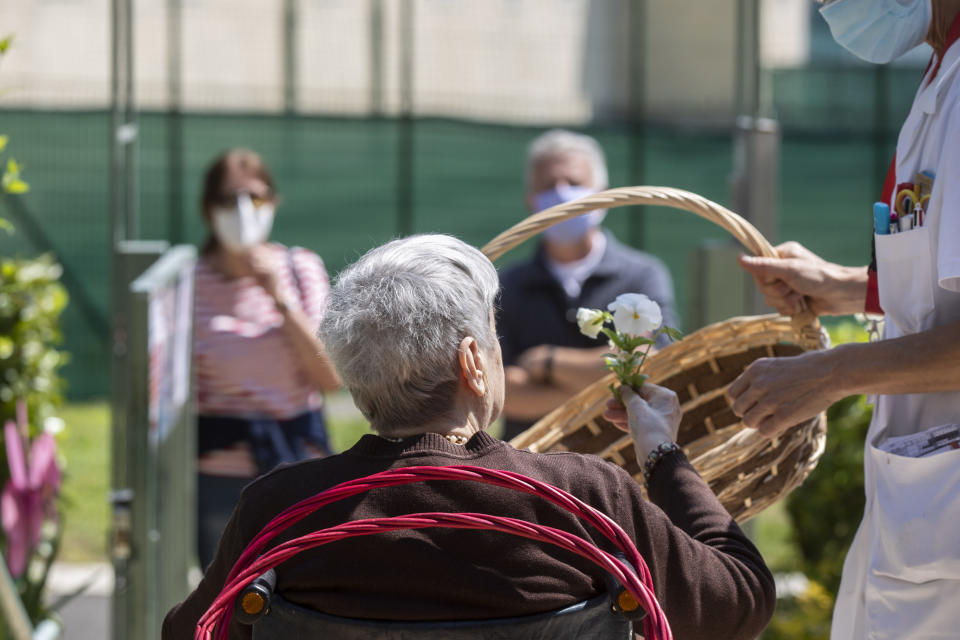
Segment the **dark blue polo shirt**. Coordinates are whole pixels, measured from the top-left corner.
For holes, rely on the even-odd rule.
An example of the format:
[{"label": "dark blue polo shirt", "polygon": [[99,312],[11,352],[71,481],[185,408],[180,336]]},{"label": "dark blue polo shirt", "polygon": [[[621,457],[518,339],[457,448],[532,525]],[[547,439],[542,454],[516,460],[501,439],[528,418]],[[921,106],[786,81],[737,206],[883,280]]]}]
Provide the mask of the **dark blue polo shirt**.
[{"label": "dark blue polo shirt", "polygon": [[[548,269],[542,243],[532,258],[509,267],[500,274],[501,289],[497,315],[497,326],[505,367],[513,364],[526,349],[543,344],[580,348],[592,348],[605,344],[605,336],[592,339],[580,333],[575,314],[580,307],[603,309],[621,293],[643,293],[660,305],[665,325],[677,327],[672,279],[665,265],[655,257],[625,246],[618,242],[609,231],[605,231],[607,246],[599,264],[584,283],[579,296],[571,299]],[[507,420],[505,439],[511,438],[533,424]],[[666,336],[660,336],[661,346],[666,343]]]}]

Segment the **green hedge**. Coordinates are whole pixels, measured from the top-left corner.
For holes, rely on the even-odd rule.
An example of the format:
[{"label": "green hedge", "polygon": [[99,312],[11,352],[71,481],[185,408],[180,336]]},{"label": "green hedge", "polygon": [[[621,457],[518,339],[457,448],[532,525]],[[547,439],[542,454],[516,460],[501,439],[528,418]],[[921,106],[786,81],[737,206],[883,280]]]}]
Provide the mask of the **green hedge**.
[{"label": "green hedge", "polygon": [[66,354],[55,348],[63,340],[58,321],[68,301],[67,291],[59,281],[62,268],[47,254],[35,259],[0,259],[0,368],[4,374],[0,378],[0,419],[14,418],[16,399],[26,399],[33,427],[41,426],[45,419],[55,414],[62,401],[64,383],[57,372],[67,359]]}]

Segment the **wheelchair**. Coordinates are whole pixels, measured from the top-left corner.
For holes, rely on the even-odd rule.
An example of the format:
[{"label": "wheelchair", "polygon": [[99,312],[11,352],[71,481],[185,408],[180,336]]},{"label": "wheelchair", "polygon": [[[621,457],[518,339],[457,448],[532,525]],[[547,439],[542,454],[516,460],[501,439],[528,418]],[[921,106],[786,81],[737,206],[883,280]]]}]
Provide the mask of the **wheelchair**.
[{"label": "wheelchair", "polygon": [[[400,640],[508,640],[574,639],[583,640],[632,639],[636,628],[648,640],[673,640],[669,625],[654,595],[651,576],[644,560],[623,529],[603,513],[558,488],[517,473],[464,465],[439,467],[422,466],[393,469],[339,484],[289,507],[268,523],[246,548],[234,566],[220,594],[199,621],[194,636],[198,640],[226,639],[231,618],[236,615],[239,623],[251,625],[253,640],[293,640],[301,638]],[[305,550],[347,538],[397,530],[432,527],[499,531],[558,546],[586,558],[605,571],[607,592],[559,610],[524,616],[477,620],[407,622],[359,619],[334,616],[291,603],[275,592],[275,567]],[[561,530],[508,517],[469,513],[430,512],[352,521],[303,535],[264,551],[268,542],[280,532],[323,506],[373,489],[432,480],[459,480],[491,484],[547,500],[591,524],[619,550],[613,554],[603,550],[587,540]]]}]

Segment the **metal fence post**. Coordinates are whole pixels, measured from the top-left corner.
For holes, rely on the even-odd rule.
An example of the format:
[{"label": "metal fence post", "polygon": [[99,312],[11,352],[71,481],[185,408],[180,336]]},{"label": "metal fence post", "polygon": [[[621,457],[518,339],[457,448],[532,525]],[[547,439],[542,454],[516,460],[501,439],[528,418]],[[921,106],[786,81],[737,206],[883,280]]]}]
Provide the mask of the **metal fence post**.
[{"label": "metal fence post", "polygon": [[167,0],[167,112],[166,116],[168,227],[168,239],[173,243],[184,242],[183,210],[183,162],[184,148],[183,144],[182,87],[182,0]]},{"label": "metal fence post", "polygon": [[[646,16],[647,0],[630,0],[628,4],[628,18],[633,36],[628,47],[629,63],[629,112],[628,121],[629,135],[628,139],[629,151],[628,163],[629,183],[633,185],[644,184],[646,165],[645,161],[646,93],[646,44]],[[646,209],[642,208],[628,218],[628,234],[631,245],[643,249],[646,243],[645,233]]]},{"label": "metal fence post", "polygon": [[133,15],[132,0],[112,0],[111,9],[112,26],[111,83],[111,120],[109,145],[111,162],[111,248],[121,241],[137,237],[137,203],[135,170],[137,131],[134,114]]},{"label": "metal fence post", "polygon": [[[112,484],[114,491],[111,497],[114,537],[117,531],[122,532],[131,515],[132,503],[128,500],[121,500],[120,496],[130,496],[126,475],[118,476],[129,462],[127,455],[125,429],[117,425],[124,413],[126,372],[118,365],[117,356],[125,357],[125,351],[117,351],[119,338],[125,350],[127,344],[126,323],[128,316],[126,288],[130,281],[126,270],[129,266],[121,256],[120,245],[136,235],[135,150],[137,131],[133,118],[133,0],[111,0],[111,104],[108,148],[110,152],[110,229],[109,244],[112,257],[111,270],[113,315],[122,317],[119,323],[114,325],[114,345],[111,389],[112,447]],[[115,557],[117,545],[112,544],[111,553],[114,557],[115,589],[111,604],[111,632],[114,640],[126,640],[136,627],[137,609],[134,595],[131,599],[129,591],[128,554],[121,558]]]},{"label": "metal fence post", "polygon": [[373,116],[381,117],[385,114],[383,53],[384,31],[384,15],[383,0],[370,0],[370,22],[369,26],[370,62],[369,70],[370,78],[370,110]]},{"label": "metal fence post", "polygon": [[287,116],[293,115],[297,109],[297,51],[298,41],[297,18],[297,0],[284,0],[283,9],[283,100],[284,110]]},{"label": "metal fence post", "polygon": [[[777,208],[779,193],[780,126],[774,118],[764,116],[770,113],[769,92],[764,91],[760,45],[760,17],[761,5],[759,0],[739,0],[739,30],[737,60],[738,115],[734,127],[734,170],[731,179],[732,203],[733,209],[748,220],[773,244],[777,238]],[[749,293],[745,298],[747,305],[743,312],[750,314],[763,313],[766,309],[762,297],[745,273],[741,278]]]},{"label": "metal fence post", "polygon": [[414,86],[415,34],[413,33],[415,4],[414,0],[403,0],[399,6],[399,15],[400,111],[397,123],[397,165],[396,169],[397,229],[398,235],[404,236],[413,233],[413,210],[415,133],[413,116],[414,112]]}]

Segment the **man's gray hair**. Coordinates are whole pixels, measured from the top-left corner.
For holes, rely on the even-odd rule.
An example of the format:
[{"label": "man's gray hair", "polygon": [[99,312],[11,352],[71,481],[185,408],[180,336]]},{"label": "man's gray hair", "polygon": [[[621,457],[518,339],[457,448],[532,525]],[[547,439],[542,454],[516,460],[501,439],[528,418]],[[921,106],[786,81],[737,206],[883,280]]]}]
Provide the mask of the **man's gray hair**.
[{"label": "man's gray hair", "polygon": [[490,321],[499,285],[497,273],[489,259],[477,249],[449,235],[418,235],[391,241],[366,253],[337,276],[320,329],[321,339],[357,406],[378,433],[388,435],[404,428],[430,422],[450,412],[460,379],[459,346],[463,338],[472,335],[483,349],[493,348],[497,338]]},{"label": "man's gray hair", "polygon": [[604,153],[598,142],[593,137],[561,129],[553,129],[544,133],[532,141],[528,147],[526,172],[527,190],[531,188],[535,167],[546,158],[573,152],[582,154],[586,156],[591,168],[592,187],[602,190],[608,188],[608,172]]}]

